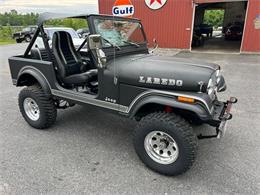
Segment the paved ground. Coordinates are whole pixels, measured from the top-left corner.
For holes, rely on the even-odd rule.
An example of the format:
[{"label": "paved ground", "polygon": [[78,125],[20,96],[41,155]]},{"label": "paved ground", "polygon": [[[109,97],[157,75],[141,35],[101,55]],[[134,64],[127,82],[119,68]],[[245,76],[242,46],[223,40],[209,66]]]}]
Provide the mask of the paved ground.
[{"label": "paved ground", "polygon": [[[17,99],[18,89],[11,85],[7,63],[7,57],[22,51],[25,45],[13,46],[0,46],[0,177],[0,194],[111,194],[252,194],[260,194],[260,187],[260,97],[260,56],[234,55],[215,55],[190,54],[184,53],[178,54],[178,57],[203,59],[216,62],[222,65],[224,75],[228,84],[228,91],[220,97],[224,99],[231,95],[239,97],[239,103],[233,108],[234,118],[229,124],[228,131],[225,138],[221,140],[200,140],[197,159],[192,169],[185,174],[177,177],[166,177],[153,172],[146,168],[137,157],[132,146],[131,137],[131,132],[135,125],[134,122],[87,107],[78,106],[58,113],[57,123],[48,131],[38,131],[28,126],[20,115],[17,105]],[[197,131],[213,130],[210,126],[196,127]],[[165,52],[166,55],[171,55],[171,50]]]},{"label": "paved ground", "polygon": [[225,40],[224,37],[211,37],[209,38],[205,37],[205,40],[204,45],[203,45],[199,47],[195,47],[194,46],[193,51],[202,52],[209,52],[214,53],[212,52],[233,53],[239,53],[240,51],[240,49],[241,41],[233,40]]}]

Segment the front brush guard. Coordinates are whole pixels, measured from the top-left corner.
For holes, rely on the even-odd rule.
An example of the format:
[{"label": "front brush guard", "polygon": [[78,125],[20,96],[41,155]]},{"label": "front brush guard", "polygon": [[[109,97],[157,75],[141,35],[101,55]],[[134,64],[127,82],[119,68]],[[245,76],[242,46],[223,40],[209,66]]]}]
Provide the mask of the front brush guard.
[{"label": "front brush guard", "polygon": [[209,135],[205,136],[201,134],[198,137],[198,139],[217,138],[222,138],[225,134],[227,127],[227,122],[232,119],[231,109],[233,104],[237,103],[238,99],[234,97],[230,97],[230,99],[225,102],[218,102],[216,103],[216,107],[218,107],[222,108],[219,110],[216,108],[214,117],[213,118],[213,123],[216,124],[216,134],[212,135]]}]

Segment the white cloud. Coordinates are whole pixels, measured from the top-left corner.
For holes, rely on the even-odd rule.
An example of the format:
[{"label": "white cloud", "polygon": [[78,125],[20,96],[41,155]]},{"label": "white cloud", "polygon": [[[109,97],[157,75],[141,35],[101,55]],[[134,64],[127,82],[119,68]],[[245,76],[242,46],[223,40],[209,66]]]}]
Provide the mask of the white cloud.
[{"label": "white cloud", "polygon": [[13,9],[15,9],[19,12],[37,12],[39,13],[48,11],[51,12],[61,12],[82,13],[97,13],[98,11],[98,0],[59,0],[61,1],[55,0],[0,0],[0,12],[4,12],[9,11]]},{"label": "white cloud", "polygon": [[61,1],[55,0],[32,0],[2,0],[3,4],[3,6],[19,6],[39,6],[46,5],[53,6],[51,5],[58,6],[60,5],[65,6],[75,6],[79,4],[89,4],[96,5],[98,1],[99,0],[84,0],[86,1],[78,0],[59,0]]}]

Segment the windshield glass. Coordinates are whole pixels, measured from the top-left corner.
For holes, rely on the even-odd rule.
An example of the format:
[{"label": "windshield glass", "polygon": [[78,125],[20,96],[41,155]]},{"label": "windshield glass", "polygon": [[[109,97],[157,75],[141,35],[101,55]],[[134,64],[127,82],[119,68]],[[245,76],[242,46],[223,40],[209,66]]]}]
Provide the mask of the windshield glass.
[{"label": "windshield glass", "polygon": [[79,37],[75,30],[71,29],[63,28],[65,29],[58,29],[60,28],[56,29],[55,28],[51,29],[46,29],[46,31],[47,33],[50,38],[51,39],[52,39],[54,32],[59,31],[64,31],[68,32],[71,36],[73,38],[79,38]]},{"label": "windshield glass", "polygon": [[106,48],[111,46],[110,42],[111,43],[118,46],[122,46],[131,45],[131,43],[140,44],[145,42],[145,39],[143,34],[142,31],[140,23],[131,21],[114,20],[106,19],[100,19],[96,18],[98,19],[94,19],[94,23],[96,31],[99,34],[105,39],[109,41],[110,43],[104,41],[103,44]]}]

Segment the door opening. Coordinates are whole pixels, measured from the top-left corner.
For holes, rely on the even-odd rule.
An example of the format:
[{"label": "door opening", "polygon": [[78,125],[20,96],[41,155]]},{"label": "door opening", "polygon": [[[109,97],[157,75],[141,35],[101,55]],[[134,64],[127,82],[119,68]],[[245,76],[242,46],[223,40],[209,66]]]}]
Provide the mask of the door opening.
[{"label": "door opening", "polygon": [[247,1],[235,1],[237,2],[213,3],[204,3],[200,4],[196,7],[194,21],[192,41],[191,45],[192,51],[203,52],[219,52],[238,53],[240,52],[241,42],[243,37],[243,33],[246,13],[247,9]]}]

